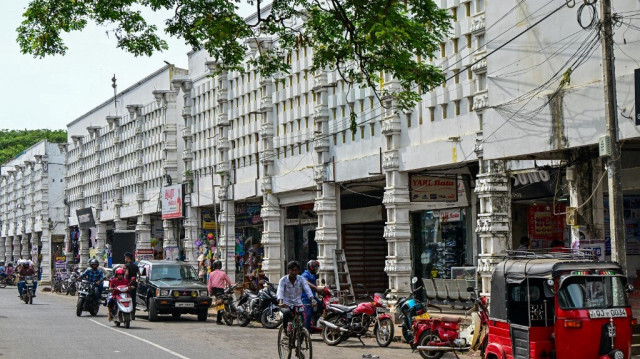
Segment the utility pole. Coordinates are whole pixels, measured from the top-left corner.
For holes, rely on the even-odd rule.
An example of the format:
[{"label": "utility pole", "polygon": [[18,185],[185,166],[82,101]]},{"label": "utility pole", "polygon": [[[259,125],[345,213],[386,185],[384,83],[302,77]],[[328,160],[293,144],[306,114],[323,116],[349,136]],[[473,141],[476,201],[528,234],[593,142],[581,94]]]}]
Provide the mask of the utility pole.
[{"label": "utility pole", "polygon": [[623,197],[621,181],[621,166],[620,162],[621,152],[619,144],[615,68],[613,49],[613,38],[611,8],[611,0],[600,0],[600,10],[602,21],[602,34],[601,39],[603,63],[603,78],[605,101],[605,108],[606,128],[611,144],[611,153],[606,162],[606,167],[608,179],[608,191],[610,227],[611,251],[612,260],[619,263],[626,275],[626,259],[625,236],[623,213]]}]

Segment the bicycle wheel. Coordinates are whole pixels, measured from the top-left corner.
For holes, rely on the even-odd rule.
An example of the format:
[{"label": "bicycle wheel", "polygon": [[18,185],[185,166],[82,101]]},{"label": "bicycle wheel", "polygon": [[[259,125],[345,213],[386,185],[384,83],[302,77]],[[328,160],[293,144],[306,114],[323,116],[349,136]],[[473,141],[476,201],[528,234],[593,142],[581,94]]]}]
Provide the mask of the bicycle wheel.
[{"label": "bicycle wheel", "polygon": [[312,359],[312,344],[310,334],[306,328],[302,327],[298,331],[296,347],[296,357],[300,359]]},{"label": "bicycle wheel", "polygon": [[278,354],[280,359],[291,359],[291,350],[289,342],[290,342],[289,336],[286,333],[284,326],[279,328],[277,344],[278,344]]}]

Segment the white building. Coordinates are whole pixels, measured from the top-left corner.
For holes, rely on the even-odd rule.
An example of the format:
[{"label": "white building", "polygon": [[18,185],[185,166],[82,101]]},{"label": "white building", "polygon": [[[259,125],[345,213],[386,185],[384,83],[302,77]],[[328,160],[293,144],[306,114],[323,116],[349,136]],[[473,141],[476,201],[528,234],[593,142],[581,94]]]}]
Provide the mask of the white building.
[{"label": "white building", "polygon": [[42,282],[51,282],[51,274],[55,264],[55,254],[63,254],[64,228],[64,163],[65,159],[58,144],[43,140],[29,148],[18,156],[1,166],[0,191],[0,259],[10,262],[15,262],[20,259],[29,259],[38,264],[42,272]]},{"label": "white building", "polygon": [[[182,151],[182,142],[177,138],[182,129],[182,120],[178,120],[182,106],[182,98],[172,86],[172,80],[183,76],[186,71],[170,66],[165,66],[132,86],[117,94],[117,100],[108,100],[67,125],[70,142],[67,149],[67,237],[72,256],[79,255],[80,265],[85,265],[90,256],[104,258],[105,245],[110,242],[117,231],[135,233],[136,249],[150,251],[156,241],[165,247],[176,247],[180,228],[178,221],[171,219],[161,220],[161,188],[172,183],[181,183],[182,161],[177,160]],[[77,210],[90,210],[93,215],[95,228],[78,228]],[[125,258],[113,258],[114,263],[121,263]]]}]

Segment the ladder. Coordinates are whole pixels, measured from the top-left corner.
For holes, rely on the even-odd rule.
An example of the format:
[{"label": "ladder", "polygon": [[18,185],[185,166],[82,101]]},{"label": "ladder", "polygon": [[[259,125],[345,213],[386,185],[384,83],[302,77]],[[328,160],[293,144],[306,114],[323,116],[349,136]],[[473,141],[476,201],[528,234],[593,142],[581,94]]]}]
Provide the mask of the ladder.
[{"label": "ladder", "polygon": [[335,249],[334,252],[333,262],[334,266],[334,272],[339,300],[341,304],[354,303],[355,301],[355,296],[351,280],[344,250],[340,249]]}]

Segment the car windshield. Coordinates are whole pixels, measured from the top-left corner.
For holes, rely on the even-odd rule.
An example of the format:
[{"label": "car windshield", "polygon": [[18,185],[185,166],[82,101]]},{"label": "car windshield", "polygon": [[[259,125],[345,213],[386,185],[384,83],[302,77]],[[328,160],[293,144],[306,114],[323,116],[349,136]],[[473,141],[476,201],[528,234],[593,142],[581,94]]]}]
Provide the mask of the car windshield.
[{"label": "car windshield", "polygon": [[151,271],[151,280],[193,280],[197,278],[195,271],[192,266],[186,265],[154,265]]},{"label": "car windshield", "polygon": [[576,276],[567,278],[563,283],[558,295],[560,307],[564,309],[598,309],[616,307],[625,307],[629,305],[625,289],[624,283],[621,277],[600,277]]}]

